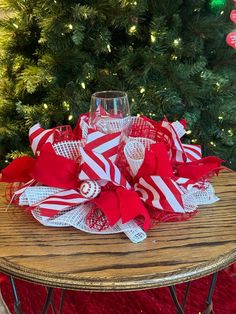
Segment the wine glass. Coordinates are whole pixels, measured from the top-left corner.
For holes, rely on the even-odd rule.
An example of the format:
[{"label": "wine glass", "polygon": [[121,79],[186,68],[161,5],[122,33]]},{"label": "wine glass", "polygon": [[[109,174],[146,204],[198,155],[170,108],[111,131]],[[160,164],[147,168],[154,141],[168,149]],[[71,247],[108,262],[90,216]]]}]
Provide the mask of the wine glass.
[{"label": "wine glass", "polygon": [[127,133],[131,122],[130,111],[129,105],[128,98],[126,93],[121,91],[101,91],[93,94],[91,98],[89,118],[89,123],[93,128],[106,134],[119,132],[123,133]]}]

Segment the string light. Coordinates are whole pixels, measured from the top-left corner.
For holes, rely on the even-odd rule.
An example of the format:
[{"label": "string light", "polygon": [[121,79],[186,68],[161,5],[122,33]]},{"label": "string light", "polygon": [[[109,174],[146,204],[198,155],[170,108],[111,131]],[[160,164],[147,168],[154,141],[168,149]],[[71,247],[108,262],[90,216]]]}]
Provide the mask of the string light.
[{"label": "string light", "polygon": [[124,7],[131,5],[132,6],[136,6],[137,5],[137,1],[122,0],[121,2],[121,6]]},{"label": "string light", "polygon": [[110,44],[107,44],[107,49],[110,54],[111,50]]},{"label": "string light", "polygon": [[73,29],[73,25],[72,24],[68,24],[67,28],[68,27],[71,31]]},{"label": "string light", "polygon": [[129,29],[129,33],[132,34],[134,34],[137,30],[137,29],[136,25],[132,25]]},{"label": "string light", "polygon": [[229,129],[228,132],[229,135],[232,136],[233,136],[233,133],[231,129]]},{"label": "string light", "polygon": [[135,102],[135,99],[133,98],[130,100],[133,102]]},{"label": "string light", "polygon": [[220,14],[223,15],[224,13],[224,11],[221,11]]},{"label": "string light", "polygon": [[84,90],[86,87],[85,83],[83,82],[82,81],[81,86]]},{"label": "string light", "polygon": [[44,102],[43,106],[46,110],[48,107],[49,106],[45,103]]},{"label": "string light", "polygon": [[142,95],[145,91],[145,88],[144,87],[140,87],[140,92]]},{"label": "string light", "polygon": [[17,24],[13,23],[13,25],[17,30],[19,27]]},{"label": "string light", "polygon": [[69,115],[68,117],[68,121],[71,121],[73,119],[73,115]]},{"label": "string light", "polygon": [[216,90],[219,91],[220,90],[220,86],[221,86],[219,82],[217,82],[216,85]]},{"label": "string light", "polygon": [[173,41],[174,46],[178,46],[181,42],[181,38],[178,38]]},{"label": "string light", "polygon": [[63,100],[63,105],[66,110],[69,111],[70,110],[70,106],[68,102],[64,101]]},{"label": "string light", "polygon": [[212,141],[211,140],[210,144],[215,147],[216,147],[216,144]]},{"label": "string light", "polygon": [[192,139],[191,142],[193,143],[197,143],[197,139]]},{"label": "string light", "polygon": [[186,131],[186,134],[191,134],[192,132],[193,131],[190,130]]},{"label": "string light", "polygon": [[177,60],[179,58],[174,54],[171,55],[171,60]]},{"label": "string light", "polygon": [[220,120],[223,120],[223,116],[218,116],[219,121]]},{"label": "string light", "polygon": [[157,37],[156,36],[156,32],[153,32],[152,30],[151,34],[150,39],[151,37],[151,42],[154,43],[156,42]]},{"label": "string light", "polygon": [[8,163],[8,160],[6,158],[5,163]]}]

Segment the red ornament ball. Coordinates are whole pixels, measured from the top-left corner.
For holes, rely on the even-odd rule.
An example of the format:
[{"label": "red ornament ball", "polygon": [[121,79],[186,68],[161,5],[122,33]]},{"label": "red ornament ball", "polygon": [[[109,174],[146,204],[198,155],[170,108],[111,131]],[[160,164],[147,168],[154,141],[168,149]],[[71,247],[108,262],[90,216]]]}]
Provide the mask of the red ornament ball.
[{"label": "red ornament ball", "polygon": [[228,45],[235,49],[236,49],[236,32],[232,32],[228,34],[226,38],[226,41]]}]

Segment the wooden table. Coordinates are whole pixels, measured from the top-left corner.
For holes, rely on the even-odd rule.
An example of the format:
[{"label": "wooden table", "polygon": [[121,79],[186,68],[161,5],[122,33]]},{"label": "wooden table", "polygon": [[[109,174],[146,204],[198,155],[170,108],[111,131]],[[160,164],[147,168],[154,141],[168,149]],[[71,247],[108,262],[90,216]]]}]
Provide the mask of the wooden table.
[{"label": "wooden table", "polygon": [[[213,183],[217,194],[221,200],[215,204],[202,207],[197,215],[188,221],[173,223],[163,223],[148,231],[148,238],[140,244],[134,244],[129,241],[124,234],[106,235],[96,235],[83,233],[73,228],[56,228],[46,227],[33,220],[30,214],[23,209],[12,206],[5,213],[3,196],[0,201],[1,206],[0,221],[0,271],[10,275],[52,287],[58,287],[66,289],[97,291],[123,291],[147,289],[156,287],[171,286],[214,273],[228,266],[236,260],[236,173],[223,173],[218,177],[214,178]],[[3,183],[0,190],[2,195],[5,193]]]}]

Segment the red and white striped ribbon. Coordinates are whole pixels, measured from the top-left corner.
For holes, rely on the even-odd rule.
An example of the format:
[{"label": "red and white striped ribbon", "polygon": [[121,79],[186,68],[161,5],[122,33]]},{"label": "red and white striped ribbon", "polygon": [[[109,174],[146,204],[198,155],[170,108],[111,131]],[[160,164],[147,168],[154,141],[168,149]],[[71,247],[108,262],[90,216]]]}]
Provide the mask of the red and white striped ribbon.
[{"label": "red and white striped ribbon", "polygon": [[46,130],[42,128],[40,124],[38,123],[29,129],[29,139],[31,147],[35,155],[38,152],[44,144],[48,142],[51,143],[53,143],[54,139],[54,134],[55,130],[53,129]]},{"label": "red and white striped ribbon", "polygon": [[171,157],[170,155],[171,160],[178,163],[179,162],[185,162],[186,160],[186,155],[183,148],[182,144],[178,135],[175,129],[172,125],[172,124],[167,121],[163,120],[161,124],[162,127],[166,129],[167,134],[173,141],[171,149]]},{"label": "red and white striped ribbon", "polygon": [[52,217],[62,211],[86,202],[88,201],[88,199],[83,197],[79,192],[73,189],[68,189],[70,190],[65,190],[57,193],[49,197],[38,203],[33,205],[33,209],[38,208],[40,209],[40,214],[45,217]]},{"label": "red and white striped ribbon", "polygon": [[143,178],[145,177],[140,178],[138,183],[135,186],[135,190],[141,194],[141,199],[147,204],[159,209],[174,212],[183,213],[185,212],[182,197],[183,193],[177,183],[176,183],[171,179],[158,176],[150,176]]},{"label": "red and white striped ribbon", "polygon": [[130,188],[130,185],[116,165],[109,159],[107,159],[101,154],[88,150],[85,148],[80,147],[80,150],[83,162],[81,166],[81,170],[79,174],[79,179],[82,180],[92,179],[93,180],[104,180],[109,181],[117,185],[122,186],[128,189]]},{"label": "red and white striped ribbon", "polygon": [[185,192],[187,191],[185,190],[190,190],[195,184],[196,186],[196,182],[188,178],[179,177],[176,177],[172,178],[173,181],[177,183],[180,188]]},{"label": "red and white striped ribbon", "polygon": [[26,183],[18,190],[14,193],[14,196],[16,196],[20,197],[25,191],[29,186],[33,186],[38,182],[34,179],[31,180]]},{"label": "red and white striped ribbon", "polygon": [[88,131],[87,139],[86,144],[86,150],[90,150],[103,155],[106,159],[110,159],[113,161],[115,161],[120,140],[120,136],[121,134],[120,132],[109,134],[105,134],[99,131],[89,128]]},{"label": "red and white striped ribbon", "polygon": [[190,162],[194,161],[199,160],[202,158],[202,154],[201,147],[200,145],[184,144],[183,143],[183,148],[186,154],[187,158],[186,162]]}]

